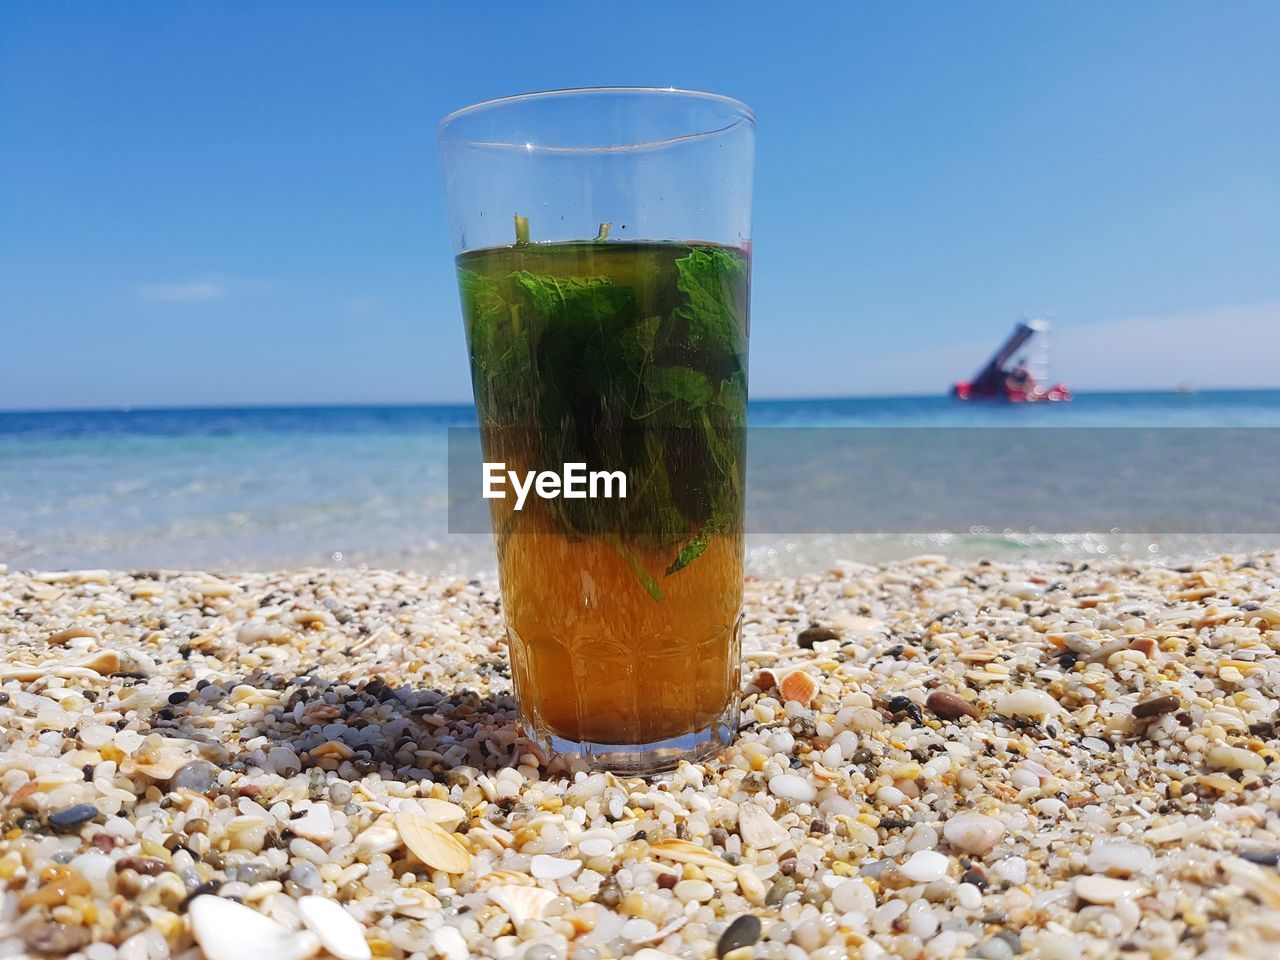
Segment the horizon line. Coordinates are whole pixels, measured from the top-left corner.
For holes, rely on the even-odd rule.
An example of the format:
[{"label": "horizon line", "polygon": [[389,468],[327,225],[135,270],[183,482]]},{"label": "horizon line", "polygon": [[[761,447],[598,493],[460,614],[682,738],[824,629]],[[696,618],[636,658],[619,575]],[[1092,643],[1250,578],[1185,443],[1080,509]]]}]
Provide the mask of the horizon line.
[{"label": "horizon line", "polygon": [[[474,400],[460,401],[291,401],[221,404],[55,407],[0,408],[0,415],[29,414],[104,414],[164,412],[355,409],[414,408],[474,408]],[[1155,389],[1113,389],[1073,390],[1073,396],[1190,395],[1263,392],[1280,393],[1280,386],[1214,386],[1184,390],[1174,387]],[[951,399],[949,393],[903,393],[899,394],[878,394],[787,396],[772,395],[748,398],[748,403],[816,403],[838,401],[861,401]]]}]

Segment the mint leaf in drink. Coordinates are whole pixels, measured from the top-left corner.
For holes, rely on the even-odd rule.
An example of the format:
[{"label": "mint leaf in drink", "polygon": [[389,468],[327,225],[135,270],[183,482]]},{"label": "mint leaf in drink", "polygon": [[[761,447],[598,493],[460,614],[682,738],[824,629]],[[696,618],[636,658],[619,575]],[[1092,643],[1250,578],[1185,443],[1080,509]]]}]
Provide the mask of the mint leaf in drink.
[{"label": "mint leaf in drink", "polygon": [[711,402],[713,394],[710,381],[706,374],[684,366],[652,367],[645,377],[645,385],[649,394],[650,406],[644,415],[657,418],[659,424],[683,427],[690,427],[700,423],[702,410]]},{"label": "mint leaf in drink", "polygon": [[690,538],[682,549],[673,563],[669,566],[665,572],[668,576],[673,575],[686,567],[703,554],[714,534],[722,532],[727,528],[727,522],[725,518],[720,516],[714,516],[705,523],[694,537]]},{"label": "mint leaf in drink", "polygon": [[608,539],[629,551],[628,566],[656,601],[662,594],[647,566],[673,573],[690,568],[718,535],[741,536],[743,441],[746,399],[747,267],[745,254],[725,248],[676,243],[626,243],[608,240],[604,229],[595,240],[576,243],[530,243],[527,222],[519,223],[516,245],[462,255],[459,278],[473,361],[473,374],[487,459],[501,459],[535,469],[556,469],[566,462],[583,462],[591,469],[624,470],[629,480],[626,500],[580,499],[550,501],[536,518],[524,518],[531,529],[560,531],[568,542]]},{"label": "mint leaf in drink", "polygon": [[521,384],[527,383],[534,367],[530,341],[515,324],[508,304],[497,281],[469,270],[462,269],[458,272],[460,293],[464,315],[468,318],[467,333],[472,361],[472,373],[477,389],[478,411],[481,419],[499,423],[516,421],[525,414],[530,398],[522,393]]},{"label": "mint leaf in drink", "polygon": [[687,303],[677,309],[676,315],[687,322],[689,338],[696,345],[704,345],[736,358],[745,355],[747,304],[747,266],[745,261],[721,249],[698,247],[692,249],[689,255],[676,261],[678,289],[686,295]]}]

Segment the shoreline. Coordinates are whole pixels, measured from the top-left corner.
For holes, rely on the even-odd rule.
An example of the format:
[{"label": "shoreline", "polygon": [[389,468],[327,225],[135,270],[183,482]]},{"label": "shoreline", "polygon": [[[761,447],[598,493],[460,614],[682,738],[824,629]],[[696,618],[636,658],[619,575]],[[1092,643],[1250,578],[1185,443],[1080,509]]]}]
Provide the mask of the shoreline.
[{"label": "shoreline", "polygon": [[[543,758],[517,734],[495,582],[354,569],[238,574],[143,572],[0,573],[0,724],[0,957],[26,950],[99,959],[237,954],[237,958],[333,956],[571,958],[686,956],[835,958],[860,949],[863,956],[1100,958],[1123,948],[1154,956],[1263,956],[1280,940],[1280,789],[1275,714],[1280,693],[1280,556],[1272,553],[1183,563],[1112,558],[950,562],[937,555],[746,583],[742,735],[719,759],[647,781],[580,772]],[[812,703],[783,702],[767,675],[800,668],[817,682]],[[251,911],[263,924],[252,942],[235,939]]]}]

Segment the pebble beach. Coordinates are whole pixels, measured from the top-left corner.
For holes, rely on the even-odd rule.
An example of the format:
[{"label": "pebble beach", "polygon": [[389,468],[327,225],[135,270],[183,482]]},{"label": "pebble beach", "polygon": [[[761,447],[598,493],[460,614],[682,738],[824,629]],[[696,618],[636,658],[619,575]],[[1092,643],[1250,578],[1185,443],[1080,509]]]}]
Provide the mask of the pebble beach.
[{"label": "pebble beach", "polygon": [[168,571],[0,572],[0,956],[70,956],[98,960],[267,960],[495,957],[515,960],[939,958],[1272,957],[1280,947],[1280,740],[1280,555],[1268,554],[1176,563],[1112,559],[953,563],[934,555],[874,566],[846,562],[812,576],[747,582],[741,735],[720,758],[645,781],[592,772],[543,755],[517,731],[496,582],[390,572],[316,569],[237,575]]}]

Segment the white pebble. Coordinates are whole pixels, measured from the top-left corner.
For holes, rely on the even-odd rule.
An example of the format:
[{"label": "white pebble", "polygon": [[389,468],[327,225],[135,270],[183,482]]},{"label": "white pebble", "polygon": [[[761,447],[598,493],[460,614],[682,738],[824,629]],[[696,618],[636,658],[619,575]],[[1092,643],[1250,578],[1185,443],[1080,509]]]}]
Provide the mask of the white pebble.
[{"label": "white pebble", "polygon": [[808,781],[801,777],[794,774],[781,774],[770,778],[768,785],[770,792],[775,796],[800,802],[808,802],[817,798],[817,789]]},{"label": "white pebble", "polygon": [[331,811],[328,805],[324,803],[315,803],[307,809],[302,817],[287,821],[286,825],[289,830],[298,836],[308,839],[317,843],[323,843],[332,840],[334,833],[334,824]]},{"label": "white pebble", "polygon": [[143,735],[137,731],[128,729],[117,732],[114,738],[114,745],[126,754],[131,755],[139,749],[144,741]]},{"label": "white pebble", "polygon": [[1013,772],[1011,779],[1013,786],[1020,790],[1031,789],[1039,789],[1040,785],[1040,778],[1030,771],[1023,769],[1018,769]]},{"label": "white pebble", "polygon": [[653,922],[642,918],[632,918],[624,923],[621,929],[620,934],[623,938],[632,941],[648,939],[656,933],[658,928]]},{"label": "white pebble", "polygon": [[1088,856],[1086,868],[1092,873],[1105,874],[1122,877],[1129,877],[1139,874],[1148,874],[1154,869],[1155,859],[1151,852],[1145,847],[1133,843],[1102,843],[1093,849]]},{"label": "white pebble", "polygon": [[606,856],[616,847],[616,841],[605,837],[594,837],[579,842],[579,849],[583,856],[590,858]]},{"label": "white pebble", "polygon": [[969,883],[960,883],[955,892],[957,901],[961,907],[967,910],[976,910],[982,905],[982,894],[978,887]]},{"label": "white pebble", "polygon": [[711,900],[715,894],[714,887],[706,881],[700,880],[682,880],[674,885],[673,892],[678,899],[684,902],[696,901],[703,902]]},{"label": "white pebble", "polygon": [[932,936],[938,930],[939,922],[933,910],[926,900],[918,900],[911,904],[907,913],[909,933],[924,940]]},{"label": "white pebble", "polygon": [[1210,749],[1207,754],[1209,766],[1224,770],[1254,771],[1259,772],[1264,771],[1266,767],[1266,761],[1258,754],[1246,749],[1219,745]]},{"label": "white pebble", "polygon": [[292,933],[276,921],[232,900],[210,895],[202,895],[191,901],[188,913],[194,937],[209,960],[305,960],[320,950],[320,940],[310,931]]},{"label": "white pebble", "polygon": [[114,727],[103,724],[93,724],[82,729],[79,734],[81,742],[86,748],[96,749],[112,742],[117,732]]},{"label": "white pebble", "polygon": [[431,939],[434,950],[445,960],[468,960],[470,953],[466,942],[461,933],[456,927],[448,926],[442,926],[434,931],[431,935]]},{"label": "white pebble", "polygon": [[558,858],[544,854],[538,854],[532,857],[530,870],[531,874],[538,879],[557,880],[572,876],[581,868],[582,864],[578,860]]},{"label": "white pebble", "polygon": [[875,897],[870,888],[860,879],[850,878],[839,883],[831,892],[830,899],[834,907],[841,913],[857,912],[866,914],[874,910],[876,902]]},{"label": "white pebble", "polygon": [[888,806],[898,806],[906,802],[906,796],[900,789],[890,786],[880,787],[876,795],[877,801]]},{"label": "white pebble", "polygon": [[1122,900],[1138,896],[1144,892],[1144,888],[1137,884],[1099,875],[1088,875],[1075,878],[1074,891],[1080,899],[1090,903],[1105,905],[1114,904]]},{"label": "white pebble", "polygon": [[371,960],[371,951],[365,939],[364,928],[356,919],[336,902],[320,896],[303,896],[297,902],[298,914],[307,928],[318,937],[325,950],[340,960]]},{"label": "white pebble", "polygon": [[1061,708],[1055,699],[1043,690],[1032,688],[1023,688],[1008,694],[999,700],[996,707],[998,713],[1007,716],[1040,719],[1054,714]]},{"label": "white pebble", "polygon": [[1048,819],[1057,819],[1062,816],[1066,809],[1066,803],[1055,797],[1041,798],[1033,804],[1033,809],[1040,815]]},{"label": "white pebble", "polygon": [[1047,933],[1040,936],[1035,942],[1039,957],[1043,960],[1080,960],[1083,954],[1076,937],[1070,934],[1051,934]]},{"label": "white pebble", "polygon": [[921,850],[913,854],[900,868],[902,873],[910,879],[918,883],[927,883],[943,878],[947,873],[950,861],[945,855],[929,850]]},{"label": "white pebble", "polygon": [[1021,857],[1009,857],[997,862],[992,868],[993,872],[1000,878],[1013,885],[1020,885],[1026,882],[1028,869],[1026,860]]},{"label": "white pebble", "polygon": [[954,815],[948,819],[943,828],[943,836],[952,847],[962,852],[980,856],[985,855],[1001,841],[1005,834],[1005,826],[1001,820],[979,813],[966,811]]}]

